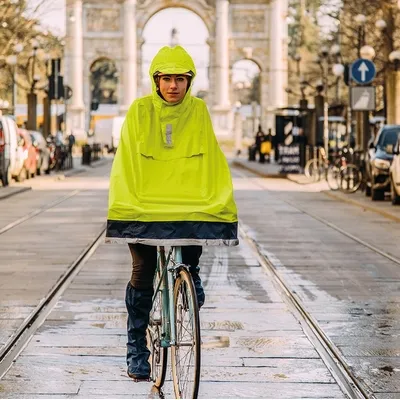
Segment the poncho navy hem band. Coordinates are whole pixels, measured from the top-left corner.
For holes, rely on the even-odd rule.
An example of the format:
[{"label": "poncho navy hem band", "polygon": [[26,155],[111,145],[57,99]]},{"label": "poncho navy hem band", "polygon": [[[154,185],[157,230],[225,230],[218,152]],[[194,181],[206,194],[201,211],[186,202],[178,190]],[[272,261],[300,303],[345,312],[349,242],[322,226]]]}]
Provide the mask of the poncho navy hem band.
[{"label": "poncho navy hem band", "polygon": [[228,223],[216,222],[188,221],[168,222],[153,222],[127,221],[107,220],[106,242],[121,242],[113,239],[121,239],[126,240],[135,238],[126,242],[141,242],[160,241],[171,242],[175,241],[176,245],[190,241],[204,241],[210,245],[237,245],[237,222]]}]

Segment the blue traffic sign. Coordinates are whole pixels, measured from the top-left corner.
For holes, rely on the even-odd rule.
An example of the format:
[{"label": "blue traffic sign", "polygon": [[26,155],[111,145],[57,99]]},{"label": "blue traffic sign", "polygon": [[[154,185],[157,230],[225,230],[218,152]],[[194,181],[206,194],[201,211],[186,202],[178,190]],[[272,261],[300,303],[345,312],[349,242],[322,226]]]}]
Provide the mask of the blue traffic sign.
[{"label": "blue traffic sign", "polygon": [[376,68],[373,62],[367,59],[362,59],[362,58],[355,61],[351,66],[351,76],[354,81],[359,84],[368,84],[373,81],[376,75]]}]

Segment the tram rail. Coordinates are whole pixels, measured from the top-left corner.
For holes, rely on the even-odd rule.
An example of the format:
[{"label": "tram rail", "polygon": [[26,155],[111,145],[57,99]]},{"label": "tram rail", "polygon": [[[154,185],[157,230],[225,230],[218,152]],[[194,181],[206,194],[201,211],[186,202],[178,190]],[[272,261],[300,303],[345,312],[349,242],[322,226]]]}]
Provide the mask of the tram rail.
[{"label": "tram rail", "polygon": [[70,193],[59,198],[43,206],[32,211],[8,224],[0,229],[0,235],[5,233],[10,230],[25,222],[42,213],[52,208],[73,197],[78,194],[81,190],[75,190]]},{"label": "tram rail", "polygon": [[4,376],[12,365],[14,359],[21,353],[37,330],[45,320],[69,285],[98,247],[104,240],[104,236],[106,228],[105,223],[98,234],[80,254],[75,260],[61,276],[53,287],[29,315],[0,350],[0,379]]}]

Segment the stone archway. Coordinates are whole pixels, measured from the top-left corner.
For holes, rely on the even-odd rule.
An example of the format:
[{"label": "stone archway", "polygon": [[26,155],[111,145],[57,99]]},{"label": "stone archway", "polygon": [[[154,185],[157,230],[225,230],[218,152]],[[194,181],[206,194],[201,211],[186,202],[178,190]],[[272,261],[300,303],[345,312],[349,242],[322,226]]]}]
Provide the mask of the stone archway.
[{"label": "stone archway", "polygon": [[92,63],[90,67],[90,97],[92,102],[94,100],[100,104],[118,104],[118,92],[117,94],[118,77],[117,70],[114,62],[107,58],[99,58]]},{"label": "stone archway", "polygon": [[232,106],[230,96],[230,71],[235,61],[245,58],[251,59],[261,66],[262,116],[267,128],[274,128],[274,109],[286,105],[287,59],[287,34],[285,28],[286,24],[287,0],[106,0],[67,0],[67,24],[65,66],[66,83],[74,89],[69,110],[68,128],[84,129],[85,114],[89,105],[83,95],[83,88],[88,88],[88,76],[83,74],[84,68],[90,61],[99,57],[107,57],[115,60],[117,70],[121,72],[119,82],[119,104],[120,114],[124,114],[133,100],[137,97],[141,59],[142,33],[147,21],[155,14],[164,9],[174,7],[185,8],[197,14],[203,21],[209,31],[210,61],[209,70],[211,109],[215,129],[218,136],[231,136],[233,131]]}]

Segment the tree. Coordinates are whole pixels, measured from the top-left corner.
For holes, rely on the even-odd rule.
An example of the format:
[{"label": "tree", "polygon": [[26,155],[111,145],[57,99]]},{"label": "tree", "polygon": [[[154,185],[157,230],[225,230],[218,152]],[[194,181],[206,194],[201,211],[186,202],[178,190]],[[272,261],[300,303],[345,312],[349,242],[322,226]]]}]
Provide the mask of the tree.
[{"label": "tree", "polygon": [[13,78],[12,69],[7,63],[8,57],[15,53],[15,45],[19,44],[23,46],[23,50],[18,56],[18,62],[16,66],[17,83],[20,88],[25,91],[29,91],[32,86],[32,59],[31,55],[33,50],[32,39],[38,40],[39,44],[38,59],[35,65],[35,74],[41,75],[41,88],[45,86],[46,66],[43,57],[45,53],[52,55],[61,56],[62,48],[62,39],[52,34],[45,29],[41,27],[38,18],[41,11],[51,4],[51,0],[41,0],[36,2],[34,7],[28,5],[27,0],[0,0],[0,64],[2,73],[0,73],[0,97],[4,99],[10,100],[12,90],[11,90]]},{"label": "tree", "polygon": [[[372,46],[376,54],[374,61],[377,68],[377,74],[374,84],[377,88],[377,98],[378,108],[383,110],[389,101],[390,93],[393,92],[393,83],[391,79],[394,66],[389,60],[389,56],[392,51],[400,48],[400,12],[397,0],[360,0],[354,3],[349,0],[343,0],[342,7],[337,17],[341,42],[343,61],[349,63],[360,57],[360,48],[364,45],[368,45]],[[364,23],[358,16],[362,13],[365,17]]]}]

